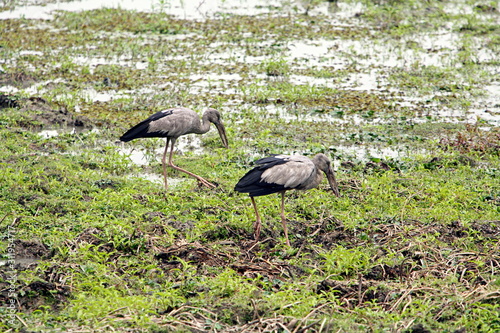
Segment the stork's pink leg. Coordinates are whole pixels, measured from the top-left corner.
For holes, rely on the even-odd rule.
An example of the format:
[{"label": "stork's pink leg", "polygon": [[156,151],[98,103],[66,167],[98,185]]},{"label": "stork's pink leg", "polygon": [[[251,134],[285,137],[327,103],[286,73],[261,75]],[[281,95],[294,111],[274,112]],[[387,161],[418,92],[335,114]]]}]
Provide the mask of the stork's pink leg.
[{"label": "stork's pink leg", "polygon": [[254,235],[255,241],[258,241],[260,236],[261,228],[261,219],[257,208],[256,203],[253,197],[250,197],[255,213],[256,217],[256,221],[254,225]]},{"label": "stork's pink leg", "polygon": [[287,228],[285,215],[284,210],[284,204],[285,192],[287,191],[283,191],[282,193],[281,191],[281,217],[285,235],[287,244],[290,248],[290,243],[289,241]]},{"label": "stork's pink leg", "polygon": [[[162,160],[163,172],[165,189],[168,190],[167,173],[166,164],[166,157],[169,145],[170,140],[167,136],[165,149]],[[172,144],[173,146],[173,143]]]},{"label": "stork's pink leg", "polygon": [[[172,158],[173,158],[174,147],[175,139],[173,139],[167,138],[167,147],[168,145],[169,140],[171,140],[171,145],[168,164],[171,167],[177,170],[185,173],[195,178],[204,185],[210,188],[215,188],[216,186],[203,178],[197,175],[179,167],[173,164]],[[165,186],[167,190],[166,173],[166,168],[164,163]],[[164,161],[165,159],[165,154],[164,156]],[[166,155],[166,150],[165,153]]]}]

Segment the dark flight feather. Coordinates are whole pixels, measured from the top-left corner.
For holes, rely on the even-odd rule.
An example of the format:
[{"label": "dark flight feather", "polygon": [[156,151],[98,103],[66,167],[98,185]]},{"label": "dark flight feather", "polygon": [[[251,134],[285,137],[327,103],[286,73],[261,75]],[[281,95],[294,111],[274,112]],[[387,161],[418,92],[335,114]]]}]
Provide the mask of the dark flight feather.
[{"label": "dark flight feather", "polygon": [[142,121],[130,129],[120,137],[121,141],[127,142],[137,138],[158,137],[166,137],[169,133],[165,132],[160,135],[156,132],[148,132],[150,124],[153,122],[170,115],[173,114],[173,111],[169,109],[170,110],[160,111],[152,115],[148,118]]},{"label": "dark flight feather", "polygon": [[279,184],[269,183],[262,181],[262,174],[268,169],[287,162],[287,160],[282,158],[276,158],[280,155],[275,155],[263,158],[255,161],[256,167],[246,173],[235,186],[234,190],[243,193],[247,193],[253,197],[266,195],[283,191],[287,189],[285,186]]}]

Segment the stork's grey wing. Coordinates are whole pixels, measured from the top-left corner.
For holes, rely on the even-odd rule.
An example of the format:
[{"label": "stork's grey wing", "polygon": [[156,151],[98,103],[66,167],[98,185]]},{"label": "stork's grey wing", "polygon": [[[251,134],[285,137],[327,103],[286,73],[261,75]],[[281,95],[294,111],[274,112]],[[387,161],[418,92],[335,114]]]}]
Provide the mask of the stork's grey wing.
[{"label": "stork's grey wing", "polygon": [[263,182],[281,185],[287,189],[292,189],[304,186],[308,181],[312,181],[315,170],[315,166],[311,160],[303,156],[297,156],[289,156],[286,163],[276,165],[264,171],[261,177]]},{"label": "stork's grey wing", "polygon": [[269,157],[263,158],[256,161],[257,166],[249,171],[239,180],[234,189],[239,192],[244,193],[249,193],[250,196],[260,196],[278,192],[285,190],[284,186],[277,184],[267,183],[262,181],[262,175],[265,171],[270,169],[277,165],[283,164],[287,162],[287,158],[277,157],[274,155]]},{"label": "stork's grey wing", "polygon": [[289,155],[271,154],[270,156],[266,157],[260,159],[255,161],[254,164],[259,165],[264,165],[267,167],[265,168],[270,167],[276,164],[280,164],[284,163],[288,160],[290,156]]},{"label": "stork's grey wing", "polygon": [[155,131],[151,131],[151,125],[163,121],[161,120],[172,115],[174,109],[168,109],[166,110],[160,111],[152,115],[131,128],[119,138],[121,139],[119,140],[127,142],[134,139],[138,138],[147,137],[153,137],[164,136],[162,132]]},{"label": "stork's grey wing", "polygon": [[303,156],[295,155],[290,156],[286,155],[276,155],[268,157],[256,161],[258,166],[251,170],[236,184],[235,189],[237,192],[247,193],[251,196],[260,196],[296,188],[301,187],[306,183],[312,181],[311,178],[314,178],[315,170],[315,166],[310,159]]}]

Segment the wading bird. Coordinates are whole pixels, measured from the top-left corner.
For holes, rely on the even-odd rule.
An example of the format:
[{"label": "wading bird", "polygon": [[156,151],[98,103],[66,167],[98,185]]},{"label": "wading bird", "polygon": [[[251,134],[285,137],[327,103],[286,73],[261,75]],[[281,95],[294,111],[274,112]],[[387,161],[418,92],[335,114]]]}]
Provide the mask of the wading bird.
[{"label": "wading bird", "polygon": [[326,174],[327,179],[332,190],[336,196],[340,195],[332,166],[330,161],[326,155],[320,153],[316,155],[311,159],[300,155],[273,155],[256,161],[257,166],[245,174],[235,186],[235,191],[249,194],[255,212],[256,218],[254,229],[254,237],[257,242],[259,238],[261,226],[261,219],[259,215],[254,197],[266,195],[279,192],[281,193],[281,217],[287,244],[290,247],[284,211],[284,202],[285,192],[292,189],[301,190],[306,190],[314,188],[318,186],[322,179],[322,171]]},{"label": "wading bird", "polygon": [[196,112],[187,108],[179,107],[177,108],[172,108],[157,112],[133,127],[120,137],[121,141],[127,142],[137,138],[158,137],[166,137],[166,145],[162,160],[165,189],[168,190],[166,162],[167,153],[170,145],[170,150],[168,162],[168,166],[185,173],[195,178],[204,185],[213,189],[216,186],[203,178],[179,167],[173,164],[172,159],[176,140],[183,135],[192,133],[199,134],[203,134],[209,131],[211,122],[217,127],[223,146],[228,149],[228,142],[224,126],[221,121],[220,113],[216,110],[210,108],[206,110],[201,119]]}]

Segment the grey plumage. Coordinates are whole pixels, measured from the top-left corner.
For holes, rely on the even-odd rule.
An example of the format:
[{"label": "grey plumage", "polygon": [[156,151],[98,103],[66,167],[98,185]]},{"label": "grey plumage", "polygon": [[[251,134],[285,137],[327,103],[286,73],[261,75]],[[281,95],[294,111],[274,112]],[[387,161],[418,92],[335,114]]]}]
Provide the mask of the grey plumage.
[{"label": "grey plumage", "polygon": [[325,154],[317,154],[312,159],[299,155],[274,155],[255,161],[257,166],[245,174],[235,186],[235,191],[243,193],[248,193],[252,201],[256,216],[255,231],[255,239],[258,240],[260,233],[261,220],[260,219],[254,197],[280,192],[282,197],[281,210],[282,223],[284,228],[287,244],[290,246],[284,213],[284,196],[286,191],[294,189],[299,190],[306,190],[314,188],[318,186],[322,179],[322,173],[325,173],[331,188],[335,195],[339,197],[339,192],[331,162]]},{"label": "grey plumage", "polygon": [[224,126],[222,123],[220,113],[214,109],[207,109],[201,119],[196,112],[187,108],[180,107],[176,108],[172,108],[157,112],[145,120],[134,126],[120,137],[121,141],[127,142],[137,138],[162,137],[166,137],[166,145],[162,160],[165,186],[168,190],[166,167],[166,158],[170,143],[170,150],[168,166],[194,177],[207,187],[216,187],[201,177],[174,165],[172,161],[174,144],[178,137],[184,135],[193,133],[198,134],[203,134],[209,131],[211,122],[215,125],[221,138],[224,147],[228,148],[228,142]]}]

